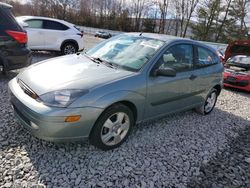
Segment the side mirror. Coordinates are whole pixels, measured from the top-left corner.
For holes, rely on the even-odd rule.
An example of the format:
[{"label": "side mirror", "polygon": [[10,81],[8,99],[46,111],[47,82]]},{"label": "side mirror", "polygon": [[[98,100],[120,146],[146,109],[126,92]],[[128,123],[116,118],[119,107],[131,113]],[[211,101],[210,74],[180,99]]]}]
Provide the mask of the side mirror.
[{"label": "side mirror", "polygon": [[153,76],[162,76],[171,77],[175,77],[176,75],[176,71],[174,69],[166,67],[167,68],[161,69],[156,69],[153,74]]}]

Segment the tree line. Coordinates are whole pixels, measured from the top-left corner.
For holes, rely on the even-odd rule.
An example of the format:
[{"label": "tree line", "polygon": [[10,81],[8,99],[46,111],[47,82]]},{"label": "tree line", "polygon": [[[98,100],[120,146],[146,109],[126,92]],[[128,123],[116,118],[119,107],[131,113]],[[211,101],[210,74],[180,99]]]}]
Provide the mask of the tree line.
[{"label": "tree line", "polygon": [[13,11],[16,16],[27,15],[46,16],[65,20],[78,25],[116,30],[128,32],[134,31],[153,32],[173,35],[183,37],[188,37],[199,40],[218,42],[226,42],[238,39],[247,39],[249,28],[247,28],[247,15],[250,11],[250,0],[162,0],[41,0],[29,0],[24,4],[14,0],[4,0],[13,6]]}]

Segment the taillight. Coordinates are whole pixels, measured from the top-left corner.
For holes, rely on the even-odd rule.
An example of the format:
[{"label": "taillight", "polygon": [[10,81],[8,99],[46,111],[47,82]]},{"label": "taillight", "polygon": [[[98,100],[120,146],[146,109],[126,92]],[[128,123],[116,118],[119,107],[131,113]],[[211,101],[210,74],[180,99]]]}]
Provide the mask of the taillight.
[{"label": "taillight", "polygon": [[26,44],[27,42],[27,34],[24,32],[20,32],[16,31],[6,30],[7,35],[8,34],[18,42],[22,44]]},{"label": "taillight", "polygon": [[83,37],[83,32],[79,33],[76,34],[79,35],[82,37]]}]

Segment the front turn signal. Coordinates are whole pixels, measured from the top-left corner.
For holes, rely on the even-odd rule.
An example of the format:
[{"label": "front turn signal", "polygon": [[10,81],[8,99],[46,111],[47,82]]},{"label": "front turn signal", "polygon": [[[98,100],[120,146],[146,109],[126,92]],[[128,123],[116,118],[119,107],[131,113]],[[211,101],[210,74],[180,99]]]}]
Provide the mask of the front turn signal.
[{"label": "front turn signal", "polygon": [[76,115],[72,116],[69,116],[65,118],[65,122],[76,122],[80,120],[81,116],[82,115]]}]

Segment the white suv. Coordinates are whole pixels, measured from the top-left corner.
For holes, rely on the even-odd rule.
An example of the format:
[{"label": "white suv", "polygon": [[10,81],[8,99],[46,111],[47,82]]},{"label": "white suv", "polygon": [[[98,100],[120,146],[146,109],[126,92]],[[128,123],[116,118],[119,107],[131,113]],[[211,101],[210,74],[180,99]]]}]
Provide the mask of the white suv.
[{"label": "white suv", "polygon": [[60,51],[64,55],[68,54],[72,54],[77,52],[83,50],[83,33],[74,25],[68,22],[61,20],[50,18],[45,17],[29,16],[22,16],[20,17],[16,17],[17,21],[24,27],[27,32],[28,36],[28,47],[32,50]]}]

